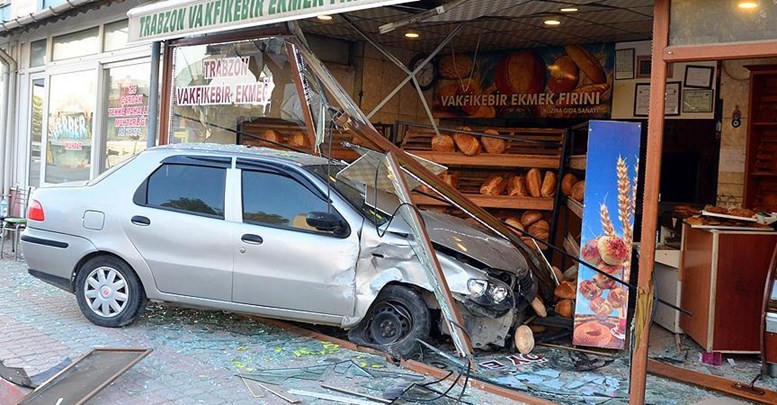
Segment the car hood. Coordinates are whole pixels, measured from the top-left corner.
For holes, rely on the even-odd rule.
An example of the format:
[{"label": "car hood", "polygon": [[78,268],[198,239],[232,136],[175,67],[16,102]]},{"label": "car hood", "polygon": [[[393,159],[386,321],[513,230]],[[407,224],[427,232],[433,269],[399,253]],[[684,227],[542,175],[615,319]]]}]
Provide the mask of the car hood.
[{"label": "car hood", "polygon": [[[508,241],[502,238],[488,235],[459,218],[447,214],[431,211],[421,211],[430,239],[435,243],[469,257],[482,263],[491,268],[508,271],[518,274],[520,269],[528,268],[526,260],[519,250]],[[406,223],[394,220],[388,231],[410,234],[410,230]]]}]

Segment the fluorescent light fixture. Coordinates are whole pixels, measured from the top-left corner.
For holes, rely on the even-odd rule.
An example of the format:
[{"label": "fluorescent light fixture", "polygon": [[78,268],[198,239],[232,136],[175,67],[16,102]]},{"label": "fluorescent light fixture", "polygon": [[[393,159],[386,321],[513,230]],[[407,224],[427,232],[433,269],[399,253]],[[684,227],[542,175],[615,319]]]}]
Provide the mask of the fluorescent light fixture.
[{"label": "fluorescent light fixture", "polygon": [[576,7],[566,7],[558,9],[561,12],[570,13],[579,11],[580,10]]},{"label": "fluorescent light fixture", "polygon": [[759,5],[757,1],[739,1],[737,5],[738,8],[743,9],[748,9],[746,10],[754,9],[759,7]]},{"label": "fluorescent light fixture", "polygon": [[407,38],[412,39],[416,39],[420,37],[420,34],[416,32],[407,32],[403,35]]},{"label": "fluorescent light fixture", "polygon": [[331,21],[333,18],[333,16],[324,14],[316,16],[318,19],[324,21]]},{"label": "fluorescent light fixture", "polygon": [[558,20],[550,19],[546,20],[543,23],[548,26],[557,26],[561,24],[562,23]]}]

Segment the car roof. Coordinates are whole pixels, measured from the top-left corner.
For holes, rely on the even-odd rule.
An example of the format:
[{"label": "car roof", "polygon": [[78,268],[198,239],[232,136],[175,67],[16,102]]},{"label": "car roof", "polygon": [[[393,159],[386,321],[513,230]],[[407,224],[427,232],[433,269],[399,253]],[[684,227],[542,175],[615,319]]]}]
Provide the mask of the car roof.
[{"label": "car roof", "polygon": [[147,152],[159,152],[169,155],[190,152],[220,156],[252,158],[261,158],[264,160],[274,160],[300,166],[304,166],[325,165],[330,161],[326,158],[304,153],[301,153],[289,150],[282,150],[264,147],[251,147],[243,145],[229,144],[201,143],[184,143],[182,144],[172,144],[154,147],[147,150]]}]

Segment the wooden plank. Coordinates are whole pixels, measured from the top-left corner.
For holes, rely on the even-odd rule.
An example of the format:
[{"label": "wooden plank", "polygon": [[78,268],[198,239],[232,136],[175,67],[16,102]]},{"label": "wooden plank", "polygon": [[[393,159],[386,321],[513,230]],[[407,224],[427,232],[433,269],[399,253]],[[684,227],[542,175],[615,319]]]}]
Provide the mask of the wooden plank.
[{"label": "wooden plank", "polygon": [[736,389],[735,386],[740,383],[720,377],[681,368],[651,359],[647,361],[647,371],[651,374],[695,386],[716,391],[730,396],[740,398],[758,403],[767,404],[773,404],[777,403],[777,392],[758,387],[763,393],[761,395],[747,391]]},{"label": "wooden plank", "polygon": [[576,215],[577,217],[582,218],[583,214],[583,205],[579,202],[575,200],[570,197],[567,197],[567,205],[570,211]]},{"label": "wooden plank", "polygon": [[485,153],[474,156],[467,156],[457,152],[408,151],[412,154],[444,165],[460,165],[490,167],[511,167],[559,169],[559,156],[553,156],[520,155],[506,154],[489,154]]},{"label": "wooden plank", "polygon": [[573,155],[569,157],[569,164],[570,168],[580,170],[585,170],[586,168],[586,155]]},{"label": "wooden plank", "polygon": [[646,365],[648,352],[650,324],[652,309],[653,284],[652,275],[654,264],[658,211],[658,205],[663,141],[666,81],[667,75],[667,63],[661,58],[668,43],[670,7],[670,0],[655,0],[654,9],[649,108],[652,113],[648,117],[646,161],[644,177],[642,219],[640,239],[641,243],[639,262],[639,271],[636,295],[637,304],[634,317],[636,330],[632,355],[630,381],[630,404],[641,405],[645,403],[646,377]]},{"label": "wooden plank", "polygon": [[[553,198],[540,198],[507,196],[490,196],[474,194],[465,194],[466,197],[479,206],[485,208],[522,209],[545,210],[549,211],[553,209]],[[417,205],[438,206],[448,206],[449,204],[443,201],[439,201],[427,196],[419,194],[413,194],[413,200]]]}]

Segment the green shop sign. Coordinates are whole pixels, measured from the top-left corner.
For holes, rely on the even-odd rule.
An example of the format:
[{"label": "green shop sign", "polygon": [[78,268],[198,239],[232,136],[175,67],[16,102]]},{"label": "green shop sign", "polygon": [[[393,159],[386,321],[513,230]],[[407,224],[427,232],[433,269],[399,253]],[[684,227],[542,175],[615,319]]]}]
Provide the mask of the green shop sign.
[{"label": "green shop sign", "polygon": [[128,11],[129,23],[129,36],[130,42],[156,41],[177,38],[197,34],[203,34],[269,24],[312,17],[323,14],[333,14],[408,2],[414,0],[211,0],[207,1],[197,0],[169,0],[135,8]]}]

